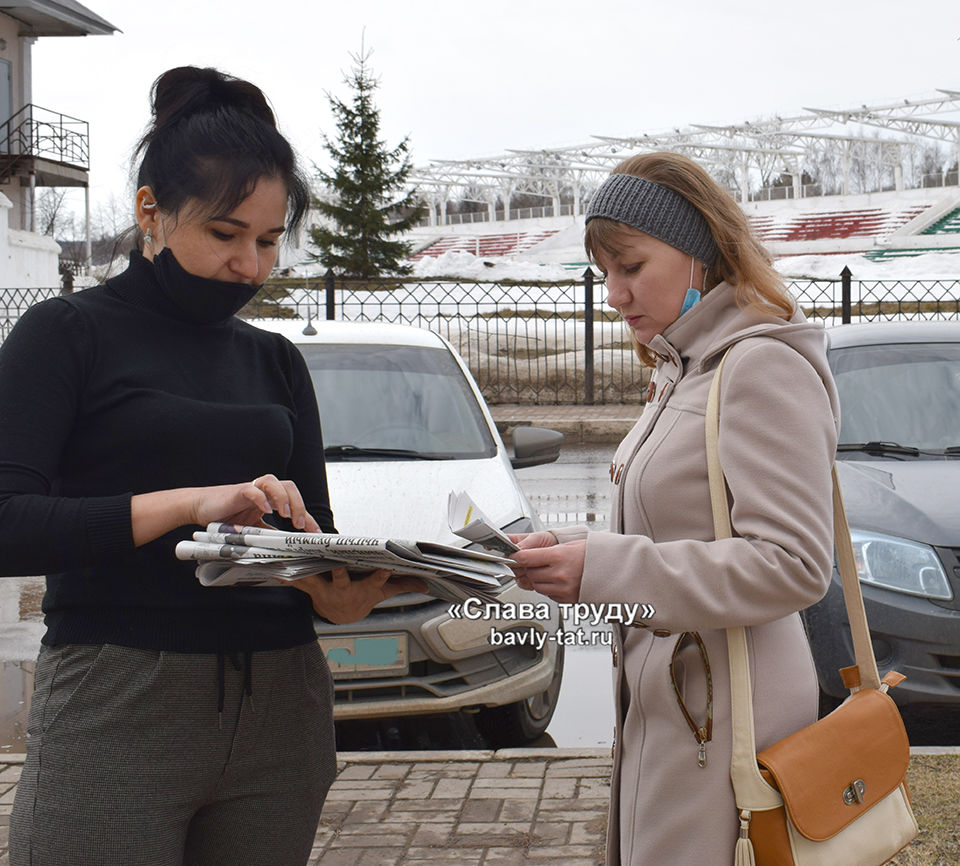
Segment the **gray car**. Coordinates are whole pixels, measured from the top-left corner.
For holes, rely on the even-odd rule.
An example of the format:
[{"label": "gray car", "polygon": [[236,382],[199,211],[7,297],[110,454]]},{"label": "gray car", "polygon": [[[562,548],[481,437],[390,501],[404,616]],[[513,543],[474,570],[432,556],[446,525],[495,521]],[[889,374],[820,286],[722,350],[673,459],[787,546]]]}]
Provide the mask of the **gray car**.
[{"label": "gray car", "polygon": [[[841,424],[838,467],[875,654],[881,672],[895,668],[908,678],[891,693],[900,704],[960,705],[960,323],[925,321],[844,325],[827,330],[828,354],[841,399]],[[835,570],[827,596],[804,613],[822,691],[827,705],[847,695],[837,669],[853,663],[853,653],[839,577]]]}]

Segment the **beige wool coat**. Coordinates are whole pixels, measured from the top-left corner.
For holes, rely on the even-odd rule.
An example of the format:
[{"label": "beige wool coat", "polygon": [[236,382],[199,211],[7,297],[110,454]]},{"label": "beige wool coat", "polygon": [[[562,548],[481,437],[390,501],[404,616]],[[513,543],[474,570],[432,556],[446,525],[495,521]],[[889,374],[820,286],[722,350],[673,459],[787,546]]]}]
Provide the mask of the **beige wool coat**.
[{"label": "beige wool coat", "polygon": [[[840,418],[836,394],[826,360],[822,328],[805,322],[800,312],[789,322],[739,309],[731,287],[721,283],[649,344],[659,358],[645,411],[618,449],[612,467],[611,532],[591,532],[575,527],[555,531],[559,541],[587,538],[580,601],[594,604],[633,603],[653,605],[656,614],[638,626],[616,626],[613,653],[616,723],[606,863],[612,866],[731,866],[739,826],[729,774],[731,746],[729,672],[724,627],[747,626],[759,750],[816,719],[818,683],[798,612],[821,598],[828,587],[833,558],[831,475]],[[713,733],[706,747],[707,766],[698,766],[698,745],[680,710],[668,670],[679,633],[698,630],[706,644],[713,685]],[[720,398],[719,453],[728,484],[734,538],[715,541],[707,476],[704,423],[707,394],[717,365],[727,347],[733,347],[724,368]],[[706,720],[706,674],[699,650],[689,639],[678,656],[677,679],[687,708],[699,726]]]}]

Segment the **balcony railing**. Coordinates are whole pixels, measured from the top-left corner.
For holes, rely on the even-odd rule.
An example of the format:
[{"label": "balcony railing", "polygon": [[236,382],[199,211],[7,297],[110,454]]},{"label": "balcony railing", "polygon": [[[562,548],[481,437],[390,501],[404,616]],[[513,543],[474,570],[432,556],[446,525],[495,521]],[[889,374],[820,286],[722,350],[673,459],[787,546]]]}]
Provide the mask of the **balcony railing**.
[{"label": "balcony railing", "polygon": [[[87,170],[89,169],[89,126],[87,122],[70,116],[28,103],[0,125],[0,157],[29,157],[43,159]],[[6,159],[1,163],[7,163],[6,173],[11,173],[16,160]],[[4,175],[4,169],[0,166],[0,176]]]}]

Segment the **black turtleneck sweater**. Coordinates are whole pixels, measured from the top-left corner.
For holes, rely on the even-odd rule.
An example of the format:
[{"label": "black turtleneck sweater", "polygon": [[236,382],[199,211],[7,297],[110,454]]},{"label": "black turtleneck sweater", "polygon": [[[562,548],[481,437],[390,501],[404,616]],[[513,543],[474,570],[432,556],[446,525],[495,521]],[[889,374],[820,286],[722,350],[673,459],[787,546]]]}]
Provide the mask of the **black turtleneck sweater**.
[{"label": "black turtleneck sweater", "polygon": [[137,549],[132,542],[130,496],[155,490],[244,482],[266,473],[295,480],[311,513],[325,531],[333,531],[316,400],[308,371],[297,349],[281,336],[260,330],[234,317],[208,326],[186,321],[157,284],[151,263],[135,252],[126,271],[101,286],[42,302],[27,311],[0,347],[0,575],[47,574],[45,644],[104,643],[181,652],[250,651],[287,648],[314,640],[312,610],[308,596],[293,588],[202,588],[194,574],[194,563],[177,561],[173,548],[197,527],[183,527]]}]

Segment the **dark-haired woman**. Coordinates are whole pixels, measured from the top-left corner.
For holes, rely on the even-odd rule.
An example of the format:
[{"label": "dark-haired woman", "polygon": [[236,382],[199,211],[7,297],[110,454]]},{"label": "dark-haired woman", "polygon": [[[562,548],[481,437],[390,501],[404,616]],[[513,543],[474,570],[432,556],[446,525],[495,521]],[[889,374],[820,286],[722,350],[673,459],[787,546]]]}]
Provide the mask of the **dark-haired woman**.
[{"label": "dark-haired woman", "polygon": [[96,288],[41,303],[27,311],[0,349],[0,563],[3,575],[46,573],[45,625],[28,725],[28,749],[11,820],[11,864],[150,866],[307,863],[325,794],[335,774],[331,679],[313,629],[313,611],[336,623],[360,619],[377,601],[418,584],[381,571],[352,582],[344,571],[305,580],[303,589],[201,588],[190,564],[175,560],[174,544],[209,521],[253,523],[265,517],[288,529],[335,531],[328,498],[319,418],[308,372],[293,345],[234,317],[271,272],[281,236],[302,217],[309,196],[291,150],[258,88],[213,70],[187,67],[168,71],[153,86],[154,122],[142,142],[135,206],[143,241],[126,271]]}]

